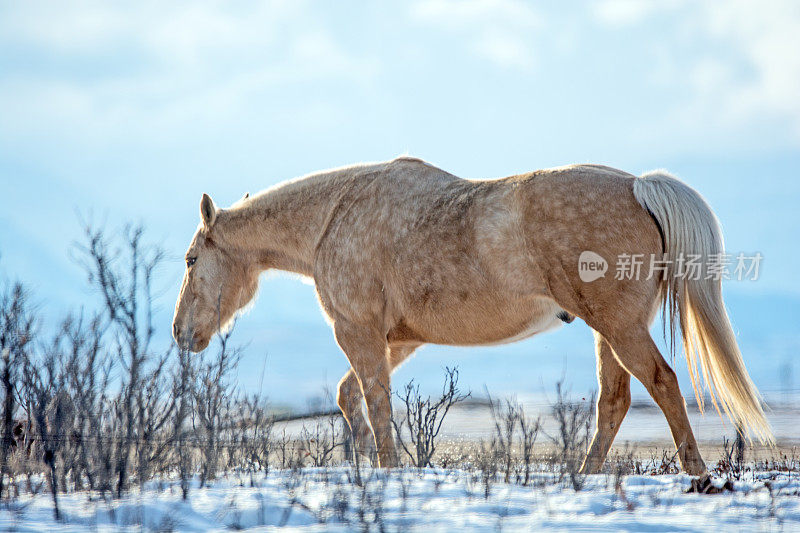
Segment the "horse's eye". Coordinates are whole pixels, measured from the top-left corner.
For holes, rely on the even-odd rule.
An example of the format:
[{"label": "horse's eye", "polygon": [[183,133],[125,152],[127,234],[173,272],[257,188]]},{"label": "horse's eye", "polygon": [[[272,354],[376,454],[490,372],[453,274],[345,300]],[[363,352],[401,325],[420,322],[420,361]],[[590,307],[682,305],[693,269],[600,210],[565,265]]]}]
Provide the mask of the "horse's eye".
[{"label": "horse's eye", "polygon": [[194,265],[197,259],[196,257],[191,257],[186,259],[186,263],[187,267],[188,268]]}]

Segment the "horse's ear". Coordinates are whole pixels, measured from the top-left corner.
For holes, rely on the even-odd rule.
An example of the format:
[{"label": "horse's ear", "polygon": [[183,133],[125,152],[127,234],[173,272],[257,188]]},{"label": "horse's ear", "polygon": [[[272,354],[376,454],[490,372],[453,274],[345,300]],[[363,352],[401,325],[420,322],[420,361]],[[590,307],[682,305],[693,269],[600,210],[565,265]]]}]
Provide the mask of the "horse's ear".
[{"label": "horse's ear", "polygon": [[216,219],[217,213],[217,209],[213,201],[210,196],[204,193],[201,200],[200,207],[200,212],[202,221],[206,228],[211,228]]}]

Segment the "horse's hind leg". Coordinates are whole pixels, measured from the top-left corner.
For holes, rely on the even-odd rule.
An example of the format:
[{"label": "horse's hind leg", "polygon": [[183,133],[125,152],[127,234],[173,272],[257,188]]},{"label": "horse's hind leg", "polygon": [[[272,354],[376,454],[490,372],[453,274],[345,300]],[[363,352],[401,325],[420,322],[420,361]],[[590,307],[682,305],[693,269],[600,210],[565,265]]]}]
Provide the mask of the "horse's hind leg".
[{"label": "horse's hind leg", "polygon": [[706,469],[690,426],[684,400],[679,389],[676,374],[663,358],[645,325],[621,327],[615,334],[606,336],[618,360],[627,371],[641,381],[662,411],[668,422],[683,470],[689,474],[696,475],[703,473]]},{"label": "horse's hind leg", "polygon": [[599,333],[595,332],[596,350],[598,371],[599,393],[596,408],[596,429],[586,458],[581,469],[581,473],[596,473],[600,471],[611,445],[628,410],[631,402],[630,389],[630,375],[620,364],[616,359],[610,345]]}]

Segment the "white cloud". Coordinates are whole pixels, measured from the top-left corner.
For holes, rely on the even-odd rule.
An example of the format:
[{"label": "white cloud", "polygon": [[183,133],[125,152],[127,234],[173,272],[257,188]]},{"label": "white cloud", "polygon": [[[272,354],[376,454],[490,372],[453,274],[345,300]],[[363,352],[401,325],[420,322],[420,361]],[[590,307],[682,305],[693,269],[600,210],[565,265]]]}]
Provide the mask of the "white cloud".
[{"label": "white cloud", "polygon": [[65,129],[101,140],[117,136],[169,134],[193,123],[212,124],[241,112],[247,105],[266,105],[258,96],[279,87],[319,80],[344,79],[356,85],[368,83],[378,68],[365,51],[354,55],[340,45],[306,2],[166,3],[147,1],[134,3],[15,4],[0,13],[0,45],[11,44],[36,58],[47,57],[44,68],[8,70],[0,75],[0,110],[10,127],[2,134],[13,137]]},{"label": "white cloud", "polygon": [[148,0],[132,3],[90,2],[64,3],[60,1],[6,4],[2,18],[3,40],[19,42],[30,46],[45,48],[53,52],[102,54],[110,48],[121,45],[147,50],[154,55],[166,54],[181,58],[181,52],[189,53],[207,48],[229,49],[268,43],[273,40],[275,31],[282,23],[304,16],[307,3],[301,0],[294,2],[238,2],[222,3],[179,1],[167,3]]},{"label": "white cloud", "polygon": [[[368,31],[364,42],[352,37],[339,15],[302,1],[201,3],[181,1],[167,3],[145,0],[135,3],[4,3],[0,9],[0,46],[11,59],[0,74],[0,137],[21,145],[31,139],[91,139],[99,142],[150,137],[176,138],[190,126],[196,130],[231,124],[237,116],[255,121],[294,116],[322,125],[335,123],[345,113],[326,91],[381,91],[381,100],[395,98],[398,112],[419,104],[418,95],[396,96],[388,85],[401,70],[433,76],[452,55],[451,43],[471,56],[470,73],[485,66],[506,70],[518,80],[536,81],[535,91],[561,106],[562,92],[574,99],[567,109],[577,109],[599,94],[571,81],[590,73],[604,92],[604,106],[588,109],[595,117],[614,108],[632,122],[622,132],[642,130],[659,142],[681,144],[675,132],[695,132],[697,138],[713,136],[747,138],[753,124],[773,124],[792,147],[800,144],[800,3],[781,0],[755,5],[749,2],[656,2],[617,0],[584,4],[582,11],[512,0],[434,0],[410,4],[409,18],[395,22],[397,6],[372,13],[354,23],[375,26],[393,24],[391,42],[376,44]],[[295,88],[321,87],[316,102],[300,101]],[[649,89],[658,94],[647,101],[628,101],[617,94],[646,94]],[[429,63],[407,67],[402,62],[427,54]],[[417,37],[409,42],[402,40],[406,33]],[[648,124],[658,120],[658,132]]]},{"label": "white cloud", "polygon": [[445,30],[466,40],[467,46],[475,56],[488,60],[501,67],[525,69],[532,66],[535,60],[533,38],[541,27],[542,19],[529,3],[518,0],[432,0],[413,3],[411,9],[411,14],[414,19],[427,25]]},{"label": "white cloud", "polygon": [[504,24],[509,26],[535,28],[540,24],[540,17],[531,7],[528,3],[516,0],[431,0],[415,2],[412,7],[412,14],[419,19],[454,28],[465,29],[471,29],[478,25]]},{"label": "white cloud", "polygon": [[667,39],[654,44],[646,39],[642,41],[642,46],[652,46],[655,59],[645,77],[667,87],[688,88],[688,98],[668,114],[673,120],[696,124],[700,116],[706,125],[728,130],[732,128],[745,129],[754,122],[782,121],[792,136],[788,144],[800,144],[800,21],[800,3],[793,0],[775,0],[756,4],[747,0],[688,2],[643,2],[632,0],[608,0],[594,5],[593,15],[596,21],[613,30],[638,25],[645,28],[664,22],[662,18],[668,11],[671,17],[669,31],[657,33]]},{"label": "white cloud", "polygon": [[658,1],[652,0],[603,0],[591,4],[594,16],[600,22],[610,27],[619,28],[641,23],[656,12],[675,8],[683,4],[683,0],[662,0]]},{"label": "white cloud", "polygon": [[767,113],[789,116],[794,123],[795,133],[800,141],[800,4],[792,0],[762,2],[757,5],[750,2],[734,1],[722,5],[706,3],[704,22],[710,33],[730,46],[747,65],[751,71],[746,77],[742,77],[736,85],[721,89],[730,91],[728,99],[731,106],[744,117]]},{"label": "white cloud", "polygon": [[488,32],[479,38],[475,44],[475,49],[476,53],[487,58],[499,66],[510,68],[527,68],[532,65],[533,59],[531,48],[525,42],[502,33]]},{"label": "white cloud", "polygon": [[666,2],[649,2],[633,0],[606,0],[594,4],[591,12],[595,22],[611,31],[628,31],[654,59],[642,74],[647,80],[664,88],[674,88],[681,96],[677,105],[666,110],[661,127],[695,128],[701,136],[710,132],[727,135],[746,134],[750,128],[772,124],[773,143],[794,146],[800,144],[800,18],[800,4],[794,0],[775,0],[757,3],[746,0],[717,1],[707,0],[692,2],[677,0]]}]

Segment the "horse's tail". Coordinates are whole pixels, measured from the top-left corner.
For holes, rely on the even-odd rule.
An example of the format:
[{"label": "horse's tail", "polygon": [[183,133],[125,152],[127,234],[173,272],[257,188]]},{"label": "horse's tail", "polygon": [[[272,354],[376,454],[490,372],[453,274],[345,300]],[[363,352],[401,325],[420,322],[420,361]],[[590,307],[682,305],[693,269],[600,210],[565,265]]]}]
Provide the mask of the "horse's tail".
[{"label": "horse's tail", "polygon": [[[761,405],[762,400],[746,369],[722,299],[721,280],[709,267],[709,263],[719,262],[724,249],[720,225],[712,210],[699,193],[665,171],[653,171],[636,178],[633,185],[633,192],[637,200],[652,216],[660,227],[668,262],[661,291],[665,326],[669,317],[672,345],[674,350],[676,323],[679,323],[689,370],[698,405],[703,409],[703,396],[698,388],[698,362],[712,401],[719,413],[721,407],[739,430],[750,429],[762,442],[774,444],[772,432]],[[699,272],[693,271],[688,262],[691,258],[700,265]]]}]

